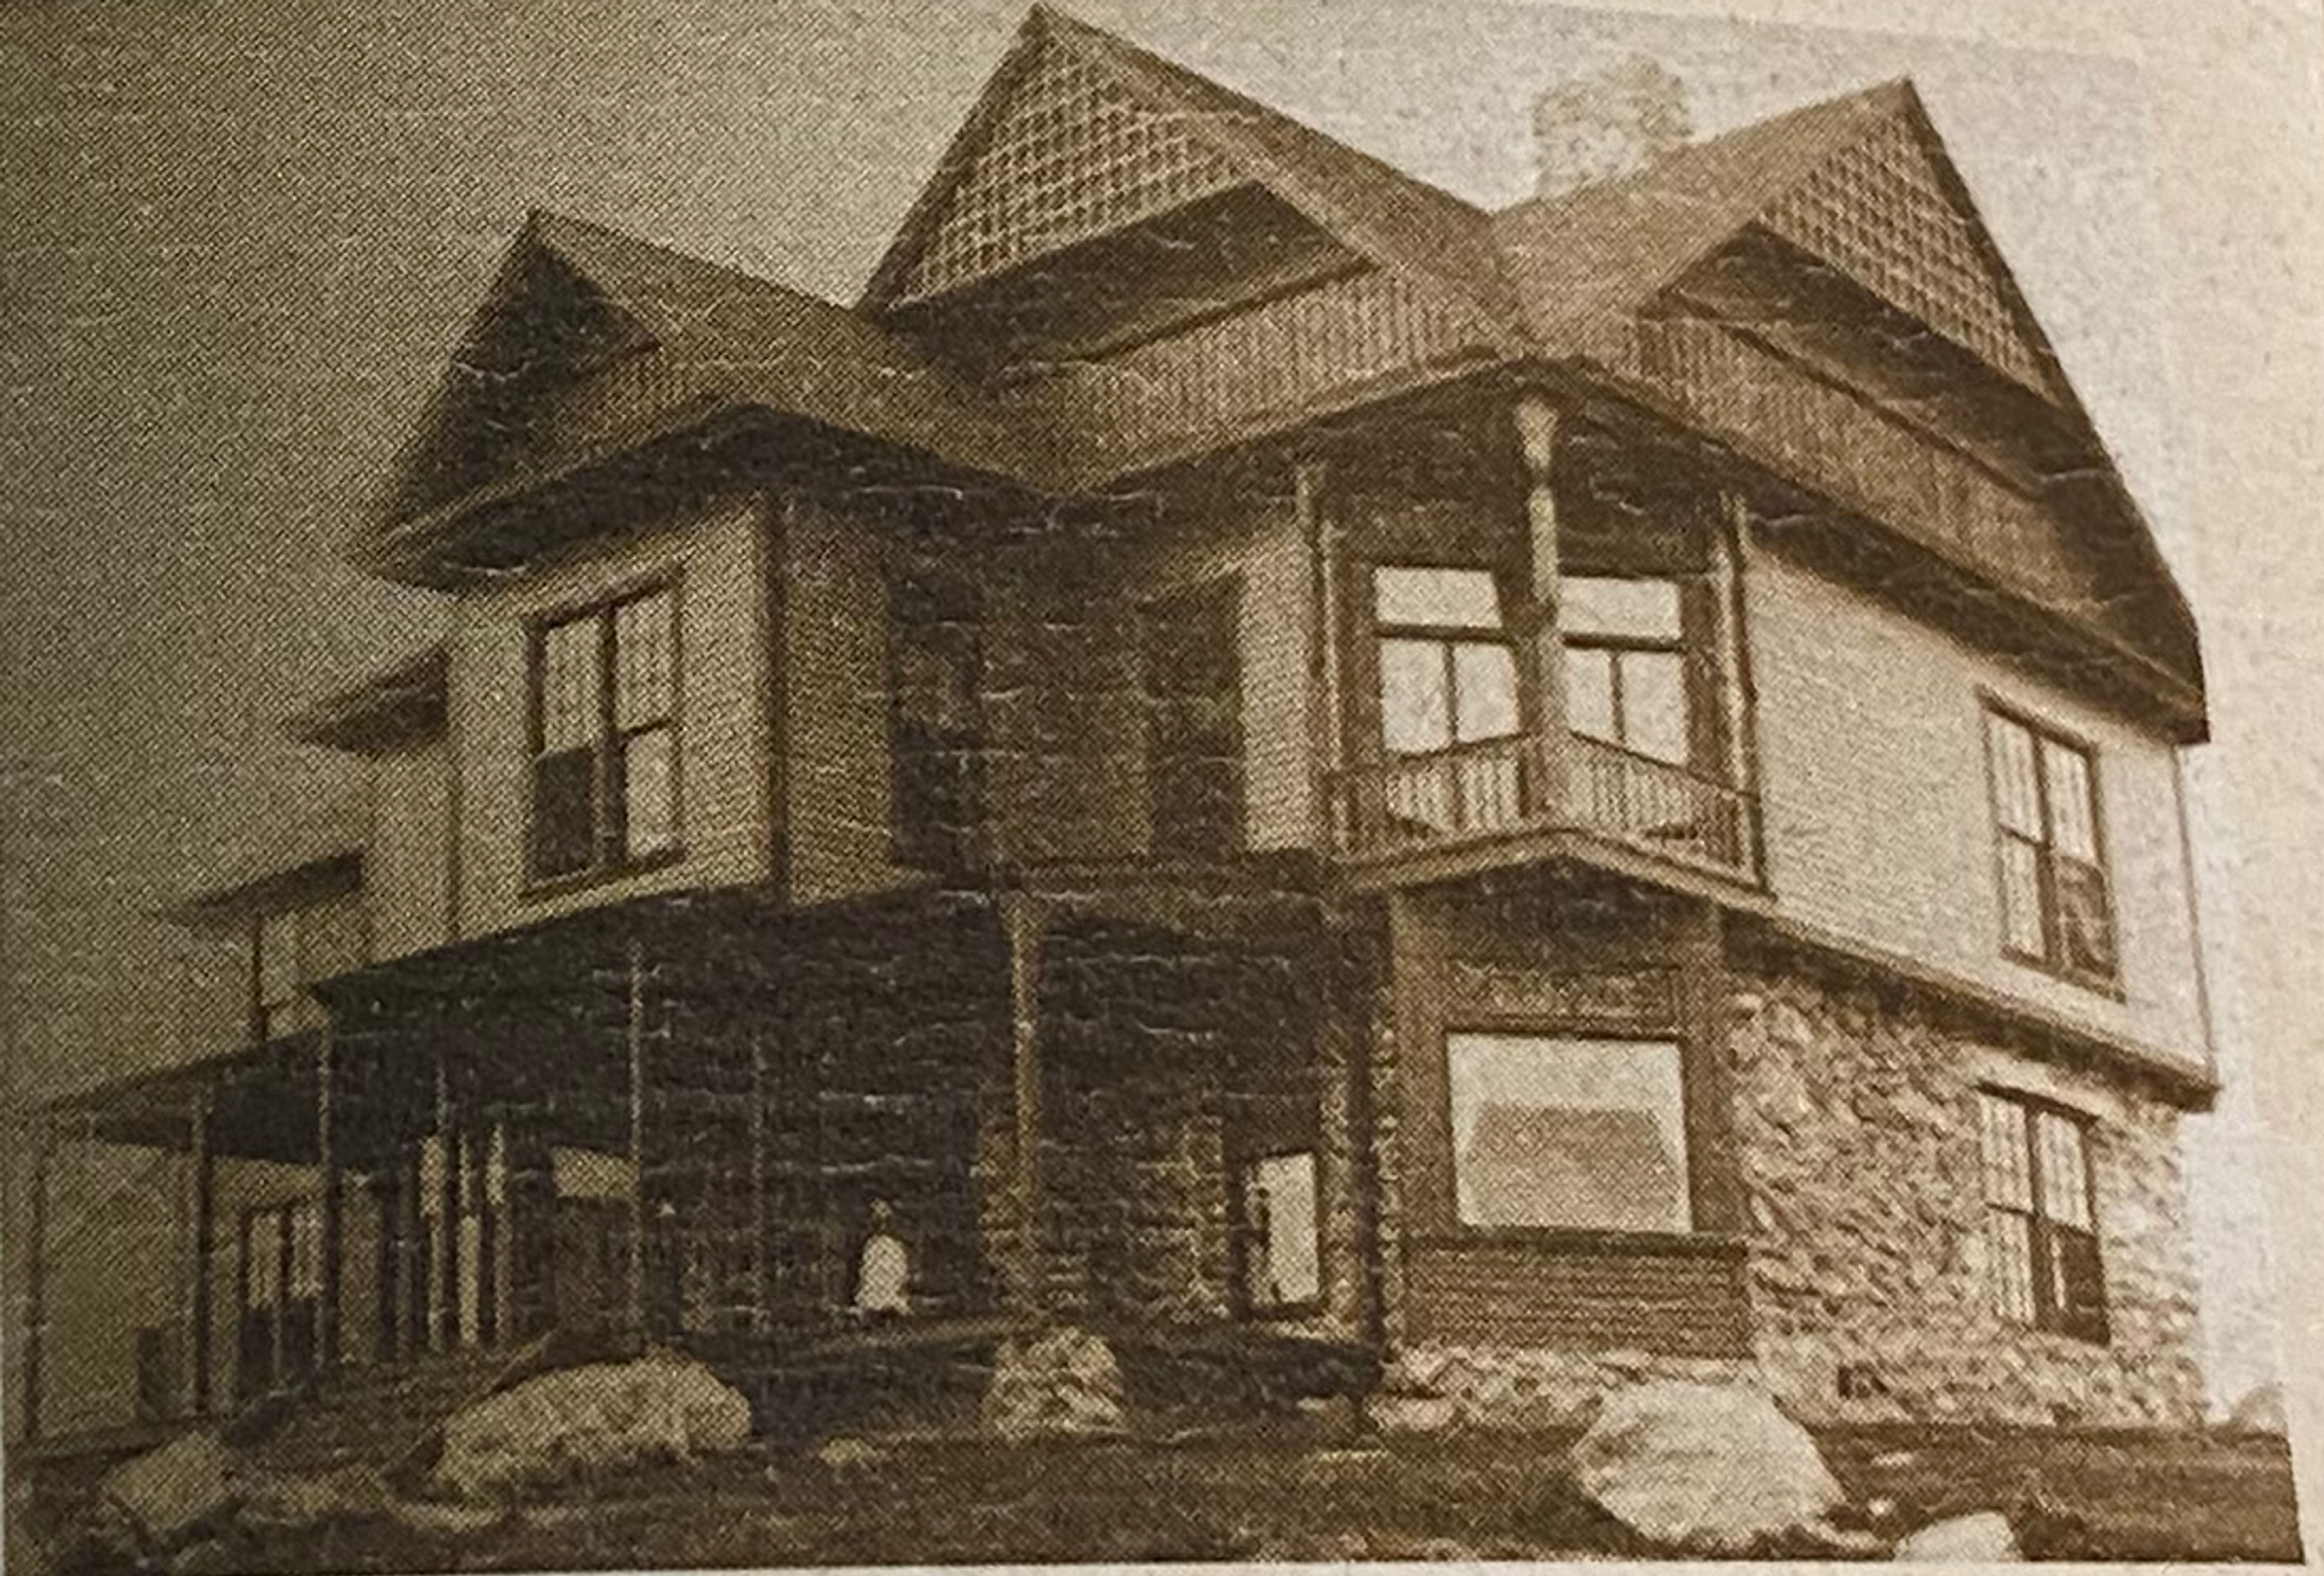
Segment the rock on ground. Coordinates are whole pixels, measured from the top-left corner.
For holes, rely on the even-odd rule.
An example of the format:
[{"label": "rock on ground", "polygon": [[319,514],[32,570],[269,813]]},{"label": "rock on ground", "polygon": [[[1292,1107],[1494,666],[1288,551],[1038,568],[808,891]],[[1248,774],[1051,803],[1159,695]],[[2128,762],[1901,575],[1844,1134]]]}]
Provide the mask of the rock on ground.
[{"label": "rock on ground", "polygon": [[111,1470],[99,1483],[98,1495],[104,1505],[125,1520],[128,1529],[147,1549],[164,1552],[179,1547],[232,1508],[236,1498],[230,1452],[214,1433],[204,1432],[186,1433]]},{"label": "rock on ground", "polygon": [[1993,1563],[2018,1562],[2022,1557],[2009,1521],[1998,1512],[1982,1512],[1947,1519],[1928,1525],[1906,1537],[1898,1546],[1894,1558],[1898,1562],[1966,1562]]},{"label": "rock on ground", "polygon": [[981,1410],[983,1427],[1002,1438],[1015,1440],[1044,1436],[1117,1433],[1124,1429],[1124,1389],[1116,1356],[1102,1337],[1067,1327],[1028,1338],[1004,1341],[998,1350]]},{"label": "rock on ground", "polygon": [[470,1502],[498,1501],[578,1479],[594,1479],[650,1462],[681,1461],[737,1450],[750,1436],[751,1418],[747,1400],[697,1361],[658,1351],[634,1362],[590,1364],[543,1375],[461,1410],[447,1422],[433,1481],[440,1490]]},{"label": "rock on ground", "polygon": [[1775,1540],[1815,1537],[1843,1497],[1809,1433],[1783,1414],[1766,1392],[1747,1387],[1661,1381],[1637,1385],[1608,1396],[1594,1424],[1572,1449],[1571,1461],[1582,1493],[1633,1531],[1657,1544],[1697,1553],[1735,1555]]}]

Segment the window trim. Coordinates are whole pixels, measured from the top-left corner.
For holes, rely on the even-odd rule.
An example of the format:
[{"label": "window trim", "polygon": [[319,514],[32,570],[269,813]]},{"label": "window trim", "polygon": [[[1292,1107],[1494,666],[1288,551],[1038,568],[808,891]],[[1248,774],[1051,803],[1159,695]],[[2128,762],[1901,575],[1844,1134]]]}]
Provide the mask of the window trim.
[{"label": "window trim", "polygon": [[[1636,1023],[1545,1022],[1539,1018],[1498,1014],[1471,1014],[1445,1019],[1437,1033],[1443,1153],[1443,1212],[1441,1226],[1422,1235],[1470,1247],[1497,1243],[1545,1247],[1608,1247],[1642,1250],[1719,1239],[1720,1234],[1704,1229],[1698,1191],[1704,1157],[1697,1152],[1695,1072],[1689,1037],[1683,1026],[1660,1027]],[[1460,1156],[1453,1110],[1452,1040],[1460,1037],[1564,1042],[1624,1043],[1672,1048],[1679,1074],[1682,1196],[1687,1225],[1678,1230],[1568,1225],[1491,1225],[1462,1220],[1459,1203]]]},{"label": "window trim", "polygon": [[[2111,1306],[2105,1256],[2105,1238],[2095,1157],[2096,1137],[2102,1124],[2096,1115],[2060,1101],[2003,1083],[1987,1082],[1973,1086],[1973,1097],[1980,1103],[1976,1125],[1979,1167],[1980,1230],[1995,1211],[2007,1209],[2028,1221],[2028,1274],[2034,1298],[2033,1321],[2023,1324],[1993,1305],[1991,1278],[1996,1267],[1988,1264],[1987,1304],[2006,1326],[2063,1336],[2100,1347],[2111,1345]],[[1995,1203],[1987,1195],[1983,1101],[1993,1101],[2015,1106],[2024,1113],[2026,1181],[2030,1206],[2023,1211]],[[2075,1129],[2081,1162],[2083,1196],[2090,1221],[2087,1230],[2053,1220],[2044,1202],[2040,1122],[2044,1116]],[[2096,1330],[2080,1327],[2055,1301],[2051,1277],[2052,1234],[2061,1230],[2089,1237],[2098,1255],[2098,1274]]]},{"label": "window trim", "polygon": [[[645,874],[681,862],[687,857],[685,804],[685,661],[683,575],[675,567],[623,583],[613,589],[534,612],[523,618],[526,703],[521,899],[533,901]],[[540,834],[537,775],[544,757],[546,644],[550,631],[586,620],[596,624],[597,712],[592,745],[590,862],[578,870],[543,874],[539,866]],[[646,854],[609,853],[613,761],[619,744],[632,736],[665,730],[669,737],[670,834],[664,845]],[[624,730],[619,723],[616,686],[619,661],[615,623],[620,609],[659,595],[669,598],[670,693],[666,722]]]},{"label": "window trim", "polygon": [[[2089,737],[2043,719],[1988,691],[1980,691],[1979,745],[1985,769],[1994,889],[2001,954],[2008,961],[2116,1000],[2122,1000],[2122,939],[2106,824],[2104,786],[2099,749]],[[2107,972],[2076,967],[2065,954],[2056,872],[2056,832],[2043,751],[2052,744],[2080,756],[2087,781],[2094,868],[2098,875],[2106,925],[2115,954],[2113,969]],[[2037,843],[2005,825],[1995,739],[1997,723],[2015,726],[2030,736],[2034,751],[2034,781],[2043,836]],[[2044,951],[2035,954],[2017,945],[2010,934],[2010,901],[2005,849],[2012,842],[2031,846],[2035,852],[2036,900]]]}]

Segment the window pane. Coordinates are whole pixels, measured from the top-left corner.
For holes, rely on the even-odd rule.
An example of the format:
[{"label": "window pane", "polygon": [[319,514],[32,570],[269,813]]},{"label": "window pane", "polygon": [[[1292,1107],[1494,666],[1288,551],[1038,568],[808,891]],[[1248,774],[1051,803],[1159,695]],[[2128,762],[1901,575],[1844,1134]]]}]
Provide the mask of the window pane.
[{"label": "window pane", "polygon": [[2031,1222],[2026,1216],[1993,1209],[1988,1211],[1987,1237],[1990,1285],[1996,1311],[2013,1322],[2030,1324],[2035,1321],[2035,1305],[2033,1277]]},{"label": "window pane", "polygon": [[1618,657],[1621,671],[1621,742],[1637,753],[1676,765],[1684,765],[1689,758],[1688,710],[1683,659],[1675,653],[1624,652]]},{"label": "window pane", "polygon": [[2080,751],[2051,740],[2043,740],[2042,749],[2053,846],[2076,859],[2095,862],[2098,853],[2091,781],[2088,760]]},{"label": "window pane", "polygon": [[1681,1231],[1690,1229],[1681,1062],[1674,1044],[1452,1034],[1447,1040],[1458,1218],[1471,1225]]},{"label": "window pane", "polygon": [[2075,1120],[2043,1111],[2035,1116],[2042,1158],[2042,1213],[2051,1220],[2085,1230],[2092,1225],[2082,1128]]},{"label": "window pane", "polygon": [[1446,691],[1445,649],[1442,642],[1390,639],[1380,643],[1380,693],[1383,742],[1391,752],[1411,753],[1441,749],[1451,743],[1451,698]]},{"label": "window pane", "polygon": [[2038,850],[2032,844],[2005,833],[2000,846],[2005,933],[2010,949],[2037,958],[2046,954],[2042,909]]},{"label": "window pane", "polygon": [[289,1291],[292,1298],[318,1295],[321,1288],[321,1224],[318,1204],[310,1199],[295,1203],[290,1210],[291,1239],[291,1276]]},{"label": "window pane", "polygon": [[674,652],[674,598],[666,591],[620,604],[614,612],[616,725],[626,730],[669,719],[673,710],[675,689]]},{"label": "window pane", "polygon": [[1573,648],[1564,652],[1568,725],[1572,732],[1609,742],[1619,742],[1614,697],[1613,653],[1600,649]]},{"label": "window pane", "polygon": [[1457,738],[1464,742],[1510,736],[1519,732],[1515,656],[1508,647],[1498,643],[1463,642],[1453,647]]},{"label": "window pane", "polygon": [[1494,580],[1489,570],[1438,567],[1383,567],[1374,570],[1375,617],[1380,625],[1419,625],[1492,631],[1502,627]]},{"label": "window pane", "polygon": [[1277,1306],[1310,1302],[1320,1295],[1314,1156],[1302,1153],[1268,1157],[1254,1164],[1246,1178],[1246,1195],[1253,1230],[1250,1295],[1255,1306]]},{"label": "window pane", "polygon": [[2104,876],[2097,867],[2060,855],[2053,862],[2053,884],[2055,889],[2061,961],[2070,967],[2087,972],[2111,976],[2116,970],[2116,946]]},{"label": "window pane", "polygon": [[1679,643],[1682,634],[1679,586],[1672,581],[1575,576],[1564,579],[1560,585],[1559,627],[1563,634],[1614,637],[1633,641]]},{"label": "window pane", "polygon": [[586,748],[547,756],[535,762],[533,789],[533,870],[536,876],[550,877],[586,871],[595,862],[594,838],[595,751]]},{"label": "window pane", "polygon": [[2034,736],[2023,726],[2006,717],[1988,714],[1988,726],[1997,818],[2003,827],[2039,842],[2043,837]]},{"label": "window pane", "polygon": [[540,693],[543,753],[552,753],[594,741],[599,731],[599,621],[594,615],[549,627],[542,635]]},{"label": "window pane", "polygon": [[2027,1111],[2016,1102],[1987,1094],[1979,1094],[1985,1201],[2018,1209],[2031,1209],[2033,1202],[2028,1155]]},{"label": "window pane", "polygon": [[672,731],[666,727],[628,736],[621,744],[619,759],[623,846],[632,857],[653,853],[671,846],[676,837]]}]

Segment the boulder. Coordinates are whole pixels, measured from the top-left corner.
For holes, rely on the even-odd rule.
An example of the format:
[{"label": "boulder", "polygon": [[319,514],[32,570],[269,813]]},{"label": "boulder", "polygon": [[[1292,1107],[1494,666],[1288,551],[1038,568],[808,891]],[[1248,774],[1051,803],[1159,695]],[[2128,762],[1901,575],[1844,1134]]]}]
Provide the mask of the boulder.
[{"label": "boulder", "polygon": [[98,1498],[145,1549],[167,1553],[192,1541],[197,1535],[231,1511],[237,1498],[229,1452],[214,1433],[199,1432],[184,1434],[111,1470],[99,1483]]},{"label": "boulder", "polygon": [[1061,1327],[1030,1338],[1005,1340],[999,1348],[982,1405],[982,1427],[1004,1439],[1119,1433],[1124,1430],[1124,1391],[1120,1369],[1112,1350],[1102,1338],[1080,1330]]},{"label": "boulder", "polygon": [[696,1361],[658,1351],[633,1362],[590,1364],[545,1374],[463,1409],[447,1421],[433,1480],[439,1490],[469,1502],[499,1502],[572,1481],[593,1481],[651,1462],[685,1461],[738,1449],[748,1439],[752,1420],[747,1400]]},{"label": "boulder", "polygon": [[1898,1546],[1894,1558],[1898,1562],[1964,1562],[1991,1563],[2018,1562],[2022,1557],[2011,1525],[2001,1513],[1988,1511],[1957,1516],[1932,1524],[1907,1536]]},{"label": "boulder", "polygon": [[314,1474],[245,1473],[236,1520],[242,1526],[263,1533],[303,1530],[334,1521],[383,1513],[388,1497],[385,1487],[374,1473],[362,1468],[346,1468]]},{"label": "boulder", "polygon": [[1816,1540],[1843,1496],[1812,1438],[1762,1390],[1742,1387],[1659,1380],[1617,1391],[1606,1398],[1593,1424],[1572,1448],[1571,1463],[1582,1493],[1625,1525],[1653,1543],[1692,1553],[1733,1555],[1783,1540]]},{"label": "boulder", "polygon": [[1366,1398],[1363,1414],[1370,1425],[1384,1433],[1434,1433],[1451,1428],[1457,1420],[1457,1404],[1450,1397],[1434,1395],[1379,1392]]}]

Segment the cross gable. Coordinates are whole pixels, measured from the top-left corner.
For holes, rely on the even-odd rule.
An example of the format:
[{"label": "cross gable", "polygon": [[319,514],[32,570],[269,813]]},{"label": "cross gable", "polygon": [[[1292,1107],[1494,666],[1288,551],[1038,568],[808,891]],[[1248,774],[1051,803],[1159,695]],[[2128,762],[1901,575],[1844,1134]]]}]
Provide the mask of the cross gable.
[{"label": "cross gable", "polygon": [[535,215],[511,246],[483,303],[472,317],[412,436],[394,461],[386,492],[390,515],[406,518],[447,501],[495,474],[532,432],[538,408],[556,392],[623,355],[651,347],[658,340],[653,330],[545,237],[543,218]]},{"label": "cross gable", "polygon": [[1992,369],[2057,404],[2072,402],[2053,351],[2027,307],[1915,95],[1907,94],[1896,108],[1818,165],[1758,216],[1757,222],[1976,355]]},{"label": "cross gable", "polygon": [[936,295],[1244,183],[1247,178],[1212,143],[1135,92],[1106,61],[1074,43],[1038,8],[991,79],[874,276],[865,304],[876,310]]}]

